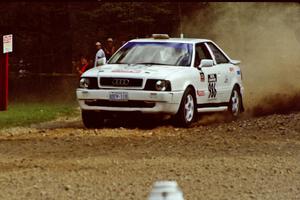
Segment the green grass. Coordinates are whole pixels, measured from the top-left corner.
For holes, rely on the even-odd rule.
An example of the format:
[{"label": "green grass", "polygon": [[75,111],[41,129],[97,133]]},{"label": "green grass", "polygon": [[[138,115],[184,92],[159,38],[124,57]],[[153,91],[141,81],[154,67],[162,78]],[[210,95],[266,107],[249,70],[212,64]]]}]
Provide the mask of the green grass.
[{"label": "green grass", "polygon": [[76,111],[77,103],[48,103],[50,102],[44,103],[27,103],[29,102],[23,103],[16,102],[9,104],[8,111],[0,111],[0,129],[5,128],[19,126],[27,126],[31,124],[36,123],[48,121],[55,119],[61,116],[74,116],[77,114]]}]

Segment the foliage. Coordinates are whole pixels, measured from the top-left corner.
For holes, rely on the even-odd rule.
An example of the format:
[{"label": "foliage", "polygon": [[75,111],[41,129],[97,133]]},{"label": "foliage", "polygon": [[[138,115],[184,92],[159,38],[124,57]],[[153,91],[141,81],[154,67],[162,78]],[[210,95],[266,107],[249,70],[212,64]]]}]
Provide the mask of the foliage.
[{"label": "foliage", "polygon": [[[70,73],[72,70],[72,59],[77,61],[80,54],[88,54],[92,59],[95,53],[94,42],[99,41],[105,44],[105,40],[109,37],[113,38],[117,47],[123,42],[133,38],[149,36],[153,33],[167,33],[174,36],[179,36],[178,23],[179,25],[178,3],[162,2],[163,3],[137,2],[117,2],[113,3],[105,2],[57,2],[49,3],[27,2],[14,2],[8,3],[0,3],[0,34],[14,33],[14,51],[12,55],[12,61],[11,65],[16,65],[19,60],[23,58],[25,62],[30,63],[28,70],[34,72],[63,72]],[[181,6],[191,9],[193,5],[189,4],[185,4]]]},{"label": "foliage", "polygon": [[24,126],[29,125],[33,123],[37,123],[52,120],[60,116],[72,116],[76,114],[75,104],[73,104],[49,103],[14,103],[9,106],[8,111],[4,111],[0,112],[0,129],[9,127],[18,126]]}]

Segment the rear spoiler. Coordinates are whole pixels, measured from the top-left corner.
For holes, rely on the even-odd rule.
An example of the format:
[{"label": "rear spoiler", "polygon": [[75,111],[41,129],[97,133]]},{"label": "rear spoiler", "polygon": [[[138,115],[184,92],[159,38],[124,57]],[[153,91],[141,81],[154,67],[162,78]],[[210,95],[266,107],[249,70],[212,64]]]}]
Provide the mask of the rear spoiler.
[{"label": "rear spoiler", "polygon": [[237,65],[241,63],[241,61],[237,60],[230,60],[231,63],[235,65]]}]

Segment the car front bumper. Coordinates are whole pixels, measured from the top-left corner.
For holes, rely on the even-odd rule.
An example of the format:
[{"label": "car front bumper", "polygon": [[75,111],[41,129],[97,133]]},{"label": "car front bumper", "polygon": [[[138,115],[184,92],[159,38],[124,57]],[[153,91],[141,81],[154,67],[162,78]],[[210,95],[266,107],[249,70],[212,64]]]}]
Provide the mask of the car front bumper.
[{"label": "car front bumper", "polygon": [[[112,90],[94,89],[96,90],[88,89],[84,89],[78,88],[76,91],[77,98],[80,106],[82,110],[109,111],[138,111],[144,113],[157,113],[176,114],[179,108],[182,96],[184,91],[166,92],[149,91],[137,90]],[[121,102],[117,101],[110,101],[109,96],[111,92],[128,92],[128,101]]]}]

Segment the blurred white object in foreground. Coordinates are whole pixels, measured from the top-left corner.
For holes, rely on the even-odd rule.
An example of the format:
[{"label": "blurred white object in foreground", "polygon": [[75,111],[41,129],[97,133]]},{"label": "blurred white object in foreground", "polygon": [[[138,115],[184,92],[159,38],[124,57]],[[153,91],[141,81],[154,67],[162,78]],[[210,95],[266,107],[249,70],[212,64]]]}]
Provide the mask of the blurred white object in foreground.
[{"label": "blurred white object in foreground", "polygon": [[149,196],[148,200],[184,200],[182,191],[180,189],[178,186],[176,181],[158,181],[154,183],[153,188]]}]

